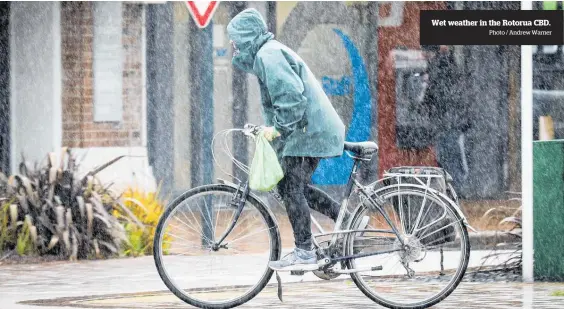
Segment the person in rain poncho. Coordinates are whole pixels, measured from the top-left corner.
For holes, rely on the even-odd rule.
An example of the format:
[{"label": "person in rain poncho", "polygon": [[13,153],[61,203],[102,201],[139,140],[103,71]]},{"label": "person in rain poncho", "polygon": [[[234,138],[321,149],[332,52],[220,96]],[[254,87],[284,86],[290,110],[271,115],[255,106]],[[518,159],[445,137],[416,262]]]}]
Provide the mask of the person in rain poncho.
[{"label": "person in rain poncho", "polygon": [[467,100],[464,95],[461,73],[455,62],[453,52],[449,46],[442,45],[440,46],[424,46],[430,52],[429,65],[429,86],[425,94],[423,104],[427,107],[435,125],[436,152],[438,165],[446,170],[453,177],[453,185],[459,196],[464,196],[463,186],[468,170],[465,145],[466,134],[471,125]]},{"label": "person in rain poncho", "polygon": [[278,185],[278,191],[284,202],[294,233],[296,249],[279,261],[270,261],[269,268],[276,270],[317,270],[317,257],[312,245],[310,207],[336,220],[341,206],[320,190],[310,185],[311,178],[321,158],[341,156],[344,148],[345,126],[333,107],[318,81],[304,62],[294,51],[274,39],[274,35],[267,30],[266,24],[259,12],[254,9],[246,9],[234,17],[226,27],[233,49],[232,65],[258,77],[262,100],[262,112],[266,125],[263,132],[276,151],[285,175]]}]

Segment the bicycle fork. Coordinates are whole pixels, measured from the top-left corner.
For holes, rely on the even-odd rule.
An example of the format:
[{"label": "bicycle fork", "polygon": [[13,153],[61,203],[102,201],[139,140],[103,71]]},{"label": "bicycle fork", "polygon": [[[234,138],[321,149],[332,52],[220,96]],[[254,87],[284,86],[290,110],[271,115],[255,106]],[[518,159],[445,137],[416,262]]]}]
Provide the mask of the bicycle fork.
[{"label": "bicycle fork", "polygon": [[241,185],[240,183],[235,194],[231,201],[231,206],[237,207],[237,210],[232,221],[230,225],[226,231],[219,240],[212,245],[212,250],[217,251],[221,248],[227,249],[227,244],[221,244],[232,231],[237,223],[241,215],[246,203],[245,202],[250,191],[248,182],[246,182],[241,190]]}]

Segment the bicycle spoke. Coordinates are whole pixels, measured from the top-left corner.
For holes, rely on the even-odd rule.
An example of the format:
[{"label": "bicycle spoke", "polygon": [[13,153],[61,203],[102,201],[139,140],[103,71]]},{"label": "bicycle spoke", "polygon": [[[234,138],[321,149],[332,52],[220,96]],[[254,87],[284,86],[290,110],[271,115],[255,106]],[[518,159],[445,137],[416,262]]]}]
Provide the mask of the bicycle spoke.
[{"label": "bicycle spoke", "polygon": [[[189,210],[191,215],[194,220],[195,224],[198,226],[199,230],[199,234],[202,235],[203,235],[203,230],[201,226],[196,218],[196,217],[190,208],[187,209]],[[182,214],[186,220],[190,222],[190,221],[184,212],[181,212],[181,216]]]},{"label": "bicycle spoke", "polygon": [[[200,204],[198,202],[198,209],[201,215],[201,216],[204,220],[207,226],[211,228],[212,224],[208,219],[212,219],[207,217],[209,217],[209,216],[204,214],[202,210],[202,208]],[[205,198],[204,200],[204,204],[207,214],[207,204]],[[203,233],[204,231],[202,226],[202,228],[202,234],[205,234]],[[212,238],[214,238],[215,239],[213,235]],[[212,212],[213,214],[213,209]]]},{"label": "bicycle spoke", "polygon": [[411,216],[411,199],[408,199],[408,221],[407,221],[409,225],[410,226],[406,226],[406,230],[411,230],[411,223],[412,225]]},{"label": "bicycle spoke", "polygon": [[[433,246],[430,244],[433,244],[441,241],[447,238],[456,233],[451,233],[447,235],[446,235],[431,242],[419,248],[421,248],[426,250],[430,250],[438,248],[445,245],[445,243]],[[446,244],[454,242],[455,241],[450,241],[452,242],[447,242]]]},{"label": "bicycle spoke", "polygon": [[[387,190],[383,187],[381,196],[385,206],[379,211],[373,208],[362,209],[371,219],[370,223],[379,225],[385,214],[393,220],[399,220],[403,231],[408,232],[402,243],[395,234],[383,236],[366,232],[360,238],[356,233],[351,234],[353,245],[348,249],[347,254],[360,250],[364,253],[371,251],[382,251],[387,249],[398,250],[392,253],[365,257],[350,260],[352,268],[362,269],[382,265],[382,271],[354,273],[350,275],[363,292],[381,304],[391,307],[415,307],[429,304],[433,306],[442,295],[448,295],[458,284],[464,272],[460,270],[468,266],[468,239],[467,234],[462,233],[464,227],[452,206],[443,202],[442,198],[425,190],[392,187]],[[375,228],[369,224],[368,228]],[[376,278],[382,276],[381,280]]]},{"label": "bicycle spoke", "polygon": [[[428,228],[432,226],[436,223],[444,219],[446,215],[446,211],[445,213],[444,211],[440,218],[438,218],[434,221],[430,221],[432,222],[427,224],[427,225],[417,229],[414,232],[423,230]],[[431,213],[431,211],[427,211],[423,220],[421,220],[421,222],[425,222],[425,221],[430,213]],[[444,206],[443,209],[444,210],[445,210]]]},{"label": "bicycle spoke", "polygon": [[260,232],[265,231],[272,229],[273,228],[266,228],[268,229],[264,229],[253,233],[248,235],[235,240],[233,240],[229,243],[232,244],[243,239],[245,239],[251,236],[255,235]]},{"label": "bicycle spoke", "polygon": [[[157,250],[160,257],[157,261],[159,274],[168,280],[167,286],[177,294],[189,299],[210,305],[209,298],[191,289],[200,282],[205,283],[207,288],[229,285],[231,280],[243,277],[247,285],[227,294],[214,297],[214,305],[236,301],[249,293],[256,293],[273,272],[267,266],[273,251],[280,247],[279,238],[272,230],[277,226],[268,224],[267,217],[268,213],[260,203],[245,201],[245,208],[233,231],[222,247],[210,247],[205,243],[213,243],[211,238],[217,237],[223,228],[227,228],[233,222],[238,208],[229,207],[229,200],[235,193],[228,189],[229,192],[217,191],[202,192],[187,197],[173,208],[161,227],[161,221],[157,232],[162,248],[167,248],[167,254],[162,250]],[[258,266],[248,270],[240,267],[242,257],[247,263]],[[255,242],[257,237],[261,239],[260,243]],[[267,241],[263,242],[265,234]],[[197,235],[201,239],[194,239]],[[197,206],[198,210],[192,208]]]},{"label": "bicycle spoke", "polygon": [[191,235],[200,236],[197,231],[196,231],[192,229],[187,229],[189,230],[182,228],[184,227],[173,225],[171,222],[171,227],[176,228],[177,228],[183,232],[185,232]]},{"label": "bicycle spoke", "polygon": [[[202,232],[195,229],[191,227],[185,223],[179,218],[176,219],[179,221],[187,227],[196,233],[196,235],[202,237],[202,236],[205,237]],[[169,234],[171,233],[169,232],[168,232]]]},{"label": "bicycle spoke", "polygon": [[[193,242],[189,240],[182,237],[176,235],[169,232],[168,235],[170,235],[176,238],[190,242]],[[205,236],[204,237],[205,239]]]},{"label": "bicycle spoke", "polygon": [[173,243],[169,241],[163,241],[163,243],[168,244],[174,245],[174,247],[179,247],[195,249],[207,249],[203,246],[191,245],[187,245],[183,244],[181,245],[174,243]]},{"label": "bicycle spoke", "polygon": [[219,219],[220,211],[221,207],[217,207],[217,212],[215,217],[216,221],[215,219],[215,225],[213,230],[214,236],[214,240],[216,239],[215,235],[218,223],[220,218]]},{"label": "bicycle spoke", "polygon": [[414,231],[417,227],[418,226],[421,219],[422,214],[426,204],[427,199],[427,195],[425,193],[423,200],[420,211],[419,212],[415,222],[414,226],[411,230],[409,234],[413,234]]},{"label": "bicycle spoke", "polygon": [[243,223],[244,221],[247,226],[247,227],[241,231],[240,231],[235,235],[232,237],[235,238],[240,237],[244,232],[252,227],[252,225],[248,224],[249,223],[245,221],[251,216],[247,215],[243,220],[237,222],[236,226],[243,226]]},{"label": "bicycle spoke", "polygon": [[[197,233],[199,233],[200,236],[206,239],[206,240],[212,242],[203,234],[202,230],[198,231],[191,227],[185,223],[179,218],[176,218],[187,227],[191,228],[193,230]],[[188,219],[182,211],[181,215],[182,214],[184,215],[186,219]]]},{"label": "bicycle spoke", "polygon": [[458,223],[462,221],[460,220],[459,220],[451,223],[442,227],[431,233],[425,235],[421,237],[419,237],[419,240],[421,240],[426,238],[434,234]]}]

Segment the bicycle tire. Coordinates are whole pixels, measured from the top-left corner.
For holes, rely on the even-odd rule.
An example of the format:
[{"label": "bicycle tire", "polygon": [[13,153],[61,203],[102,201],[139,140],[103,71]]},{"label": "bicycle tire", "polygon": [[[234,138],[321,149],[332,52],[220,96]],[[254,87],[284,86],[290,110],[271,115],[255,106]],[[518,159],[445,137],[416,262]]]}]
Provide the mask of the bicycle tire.
[{"label": "bicycle tire", "polygon": [[[162,250],[161,242],[163,229],[168,217],[174,210],[177,206],[181,205],[183,201],[197,194],[208,192],[219,192],[236,193],[238,188],[225,184],[214,184],[197,187],[184,193],[172,201],[167,207],[159,220],[155,233],[153,254],[156,267],[159,275],[167,287],[173,294],[186,303],[199,308],[208,309],[226,309],[239,306],[247,302],[252,299],[261,292],[270,280],[274,272],[268,267],[258,283],[252,290],[241,296],[231,301],[223,303],[209,303],[194,299],[189,296],[176,287],[165,271],[161,258]],[[270,228],[270,237],[273,242],[271,246],[270,255],[270,261],[279,260],[281,255],[281,241],[279,229],[274,216],[266,205],[253,195],[249,193],[247,201],[257,208]]]},{"label": "bicycle tire", "polygon": [[[449,202],[444,202],[446,206],[456,218],[461,232],[461,239],[464,243],[464,259],[462,263],[462,267],[457,271],[455,280],[450,282],[448,286],[439,293],[428,300],[410,305],[401,305],[392,301],[389,301],[372,293],[369,288],[364,285],[359,273],[351,273],[352,280],[362,293],[370,299],[380,305],[392,309],[425,309],[437,304],[446,298],[458,287],[464,276],[468,266],[470,254],[470,243],[467,228],[462,218],[459,213]],[[361,218],[364,205],[360,205],[353,213],[353,217],[350,228],[357,226],[358,222]],[[402,193],[410,193],[415,192],[427,194],[424,189],[414,186],[408,186],[401,189]],[[397,192],[397,186],[391,186],[379,189],[377,194],[384,199],[388,193],[387,190]],[[346,254],[350,256],[352,248],[350,244],[354,236],[351,235],[347,237]],[[347,268],[351,269],[354,268],[351,260],[347,260]],[[444,201],[449,197],[439,196],[439,199]]]}]

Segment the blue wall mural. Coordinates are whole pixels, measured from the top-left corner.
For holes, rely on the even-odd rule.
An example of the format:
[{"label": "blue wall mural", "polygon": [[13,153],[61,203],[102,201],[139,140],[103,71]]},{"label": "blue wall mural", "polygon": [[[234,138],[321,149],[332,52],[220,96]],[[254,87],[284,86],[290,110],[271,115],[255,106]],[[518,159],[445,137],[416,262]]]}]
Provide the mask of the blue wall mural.
[{"label": "blue wall mural", "polygon": [[[371,133],[371,94],[369,84],[368,75],[362,58],[358,50],[350,38],[339,29],[332,29],[341,39],[350,59],[353,77],[345,76],[340,80],[337,80],[326,77],[322,77],[322,84],[325,91],[329,96],[341,96],[350,94],[351,80],[354,91],[353,94],[353,111],[350,123],[346,125],[347,129],[345,141],[358,142],[369,140]],[[313,184],[324,185],[342,185],[346,184],[353,165],[353,161],[347,154],[343,154],[341,157],[322,160],[312,178]]]},{"label": "blue wall mural", "polygon": [[329,96],[344,96],[348,95],[351,91],[351,82],[352,76],[344,76],[339,80],[331,78],[327,76],[323,76],[321,82],[325,93]]}]

